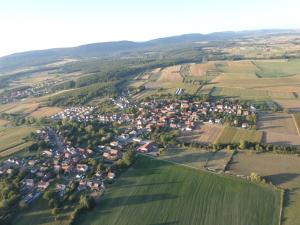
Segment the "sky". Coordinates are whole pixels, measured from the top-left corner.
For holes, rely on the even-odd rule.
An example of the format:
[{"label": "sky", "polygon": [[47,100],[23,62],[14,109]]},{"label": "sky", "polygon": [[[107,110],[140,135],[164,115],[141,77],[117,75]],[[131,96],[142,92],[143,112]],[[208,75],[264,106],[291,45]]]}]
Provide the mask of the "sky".
[{"label": "sky", "polygon": [[156,38],[189,33],[208,33],[222,31],[231,31],[265,29],[300,29],[300,0],[294,0],[168,0],[0,0],[0,56],[18,52],[59,47],[70,47],[90,43],[121,40],[144,41]]}]

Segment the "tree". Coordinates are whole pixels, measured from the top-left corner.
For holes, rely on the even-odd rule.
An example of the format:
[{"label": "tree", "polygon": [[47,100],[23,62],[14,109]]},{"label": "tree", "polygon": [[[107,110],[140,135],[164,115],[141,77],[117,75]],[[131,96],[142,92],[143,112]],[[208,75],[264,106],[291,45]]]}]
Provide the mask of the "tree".
[{"label": "tree", "polygon": [[245,140],[241,140],[239,146],[240,150],[241,148],[242,150],[247,148],[247,142]]}]

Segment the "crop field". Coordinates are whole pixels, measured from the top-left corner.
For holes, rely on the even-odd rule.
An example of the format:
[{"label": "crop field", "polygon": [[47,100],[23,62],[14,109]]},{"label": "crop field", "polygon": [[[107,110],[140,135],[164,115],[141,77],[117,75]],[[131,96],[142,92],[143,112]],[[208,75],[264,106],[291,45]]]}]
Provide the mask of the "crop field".
[{"label": "crop field", "polygon": [[227,165],[231,158],[234,153],[234,151],[230,150],[221,150],[214,152],[214,153],[210,159],[208,160],[207,165],[206,165],[208,169],[216,171],[225,171]]},{"label": "crop field", "polygon": [[4,128],[0,130],[0,152],[4,152],[5,150],[5,154],[9,154],[8,150],[9,152],[11,149],[13,154],[18,150],[22,150],[19,148],[18,147],[23,144],[27,142],[23,139],[27,136],[32,132],[36,131],[37,128],[35,127],[14,127],[12,128]]},{"label": "crop field", "polygon": [[289,100],[276,100],[276,101],[282,108],[287,109],[293,111],[300,112],[300,99],[298,98],[299,99]]},{"label": "crop field", "polygon": [[249,151],[240,151],[238,154],[234,155],[233,160],[229,167],[229,171],[235,174],[240,175],[248,175],[252,172],[255,172],[260,175],[264,177],[269,181],[276,185],[288,190],[286,195],[283,213],[283,225],[300,225],[300,217],[299,213],[300,203],[300,157],[293,155],[285,155],[281,154],[265,153],[257,154],[253,152]]},{"label": "crop field", "polygon": [[181,67],[180,65],[176,65],[176,66],[167,67],[161,71],[161,74],[158,80],[160,82],[164,82],[177,81],[181,82],[183,78],[182,77],[180,73],[180,69]]},{"label": "crop field", "polygon": [[0,119],[0,127],[3,126],[4,126],[10,123],[10,122],[6,120]]},{"label": "crop field", "polygon": [[258,116],[257,129],[261,131],[270,132],[280,133],[285,134],[298,135],[297,129],[295,123],[295,122],[291,114],[285,113],[276,113],[266,112],[262,112],[258,114]]},{"label": "crop field", "polygon": [[113,225],[117,224],[128,225],[140,225],[141,223],[147,225],[161,224],[194,225],[198,224],[213,225],[219,224],[226,225],[251,225],[255,224],[264,225],[278,225],[279,220],[280,194],[277,190],[238,179],[230,177],[224,177],[209,173],[202,172],[192,169],[159,160],[146,157],[140,157],[133,167],[128,170],[120,176],[117,180],[106,192],[99,204],[94,210],[82,215],[77,222],[77,224],[85,225],[94,225],[98,224]]},{"label": "crop field", "polygon": [[186,165],[193,168],[198,169],[204,169],[206,166],[208,161],[215,153],[211,151],[208,151],[197,148],[168,148],[161,156],[160,154],[160,159],[173,162],[176,163]]},{"label": "crop field", "polygon": [[192,76],[201,77],[207,75],[208,71],[212,71],[216,70],[216,67],[215,62],[207,62],[209,63],[197,64],[191,64],[190,67],[190,72]]},{"label": "crop field", "polygon": [[30,114],[30,116],[37,118],[46,117],[47,117],[51,116],[59,112],[63,111],[63,109],[58,107],[41,107],[43,108],[39,108],[35,111]]},{"label": "crop field", "polygon": [[14,103],[10,104],[0,105],[0,112],[5,113],[22,113],[27,114],[31,113],[39,108],[39,103],[33,102],[21,102],[19,103]]},{"label": "crop field", "polygon": [[215,143],[218,138],[223,131],[224,127],[218,125],[210,124],[202,124],[204,125],[200,125],[199,127],[192,131],[188,131],[182,132],[180,138],[179,136],[179,140],[187,142],[195,142],[207,144],[211,144]]},{"label": "crop field", "polygon": [[255,143],[260,143],[262,139],[263,135],[262,132],[254,130],[250,130],[246,129],[231,127],[225,127],[223,131],[219,137],[216,142],[222,144],[230,144],[239,143],[241,139],[242,140],[243,140]]},{"label": "crop field", "polygon": [[230,61],[225,64],[224,67],[223,71],[225,72],[236,73],[249,73],[257,71],[258,69],[255,64],[251,61],[247,60],[243,60],[241,61]]},{"label": "crop field", "polygon": [[256,66],[260,69],[256,74],[260,77],[272,78],[273,77],[283,77],[288,76],[299,75],[300,73],[300,59],[295,59],[297,60],[277,61],[273,62],[269,61],[255,61]]}]

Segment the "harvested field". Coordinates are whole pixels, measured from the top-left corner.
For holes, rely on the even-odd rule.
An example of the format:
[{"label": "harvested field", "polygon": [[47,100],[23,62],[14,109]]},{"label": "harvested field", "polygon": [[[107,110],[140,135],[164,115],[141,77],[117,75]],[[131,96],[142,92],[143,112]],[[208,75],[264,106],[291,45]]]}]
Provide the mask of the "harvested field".
[{"label": "harvested field", "polygon": [[191,64],[190,67],[190,71],[192,76],[197,76],[195,77],[199,76],[202,77],[200,76],[204,76],[206,75],[208,71],[215,70],[216,70],[216,67],[214,62],[207,62],[209,63],[201,64]]},{"label": "harvested field", "polygon": [[7,113],[22,113],[27,114],[31,113],[37,109],[39,105],[39,103],[27,103],[19,102],[21,103],[16,103],[1,105],[0,108],[0,112]]},{"label": "harvested field", "polygon": [[6,157],[14,154],[17,153],[22,150],[34,144],[35,143],[31,141],[27,141],[29,142],[26,142],[22,144],[16,146],[0,152],[0,158]]},{"label": "harvested field", "polygon": [[294,113],[293,116],[294,121],[296,125],[298,135],[300,135],[300,113]]},{"label": "harvested field", "polygon": [[224,71],[228,71],[232,73],[245,73],[254,72],[258,70],[258,69],[255,64],[251,61],[247,60],[242,60],[244,61],[231,61],[227,62],[227,63],[224,67]]},{"label": "harvested field", "polygon": [[206,144],[211,144],[215,143],[218,138],[223,131],[224,127],[222,126],[211,124],[201,124],[203,125],[199,125],[196,129],[192,131],[188,131],[182,132],[181,137],[179,137],[179,140],[187,142],[196,142]]},{"label": "harvested field", "polygon": [[107,189],[99,205],[94,210],[90,210],[80,216],[76,224],[87,225],[94,225],[98,224],[113,225],[117,224],[138,225],[144,224],[151,225],[169,225],[173,224],[180,225],[197,225],[201,224],[210,225],[215,225],[219,224],[226,225],[278,225],[279,220],[280,196],[279,191],[265,186],[252,183],[231,177],[224,177],[209,173],[203,172],[155,159],[140,156],[137,161],[130,169],[123,173],[111,187]]},{"label": "harvested field", "polygon": [[294,135],[281,133],[275,132],[264,132],[263,137],[263,138],[262,142],[267,144],[284,145],[300,145],[300,136],[298,135]]},{"label": "harvested field", "polygon": [[9,121],[0,119],[0,126],[4,126],[10,123]]},{"label": "harvested field", "polygon": [[63,109],[58,107],[42,107],[35,111],[30,114],[30,116],[37,118],[46,117],[52,116],[53,115],[59,112],[63,111]]},{"label": "harvested field", "polygon": [[262,112],[258,114],[258,116],[257,129],[261,131],[277,133],[284,134],[298,135],[298,134],[295,123],[291,114],[283,113]]},{"label": "harvested field", "polygon": [[165,151],[163,155],[160,156],[161,159],[177,163],[182,164],[198,169],[204,169],[209,159],[213,156],[214,152],[212,152],[196,148],[193,149],[189,148],[170,148]]},{"label": "harvested field", "polygon": [[230,160],[231,159],[234,152],[235,151],[222,150],[221,150],[214,152],[214,153],[210,159],[208,160],[207,167],[208,169],[216,171],[225,171],[227,165]]},{"label": "harvested field", "polygon": [[229,171],[235,174],[240,175],[248,175],[252,172],[255,172],[261,176],[265,176],[267,180],[272,182],[272,183],[281,187],[289,190],[285,199],[285,207],[283,213],[283,225],[300,225],[300,216],[299,212],[300,204],[300,157],[295,155],[285,155],[281,154],[265,153],[257,154],[253,152],[249,151],[240,151],[238,154],[234,155],[232,162],[229,167]]},{"label": "harvested field", "polygon": [[231,127],[225,127],[225,128],[221,134],[216,142],[222,144],[237,144],[242,140],[254,143],[259,143],[262,141],[263,133],[255,130],[251,130],[239,128]]},{"label": "harvested field", "polygon": [[180,73],[180,71],[181,65],[177,65],[175,66],[167,67],[161,71],[161,74],[158,80],[160,82],[166,82],[171,81],[182,82],[183,79]]},{"label": "harvested field", "polygon": [[292,111],[296,111],[300,112],[300,99],[296,99],[292,100],[276,100],[276,101],[279,105],[285,109],[288,109]]}]

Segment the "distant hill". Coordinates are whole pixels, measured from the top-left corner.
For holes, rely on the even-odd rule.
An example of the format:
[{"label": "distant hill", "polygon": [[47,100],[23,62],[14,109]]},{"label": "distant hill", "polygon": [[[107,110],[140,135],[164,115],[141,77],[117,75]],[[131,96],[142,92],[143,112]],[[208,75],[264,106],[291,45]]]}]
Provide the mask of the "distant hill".
[{"label": "distant hill", "polygon": [[0,72],[3,72],[14,69],[19,67],[40,65],[57,61],[67,57],[76,58],[106,57],[116,56],[120,54],[131,53],[141,51],[151,51],[160,48],[162,49],[174,46],[179,47],[186,45],[191,45],[196,42],[211,41],[221,41],[252,36],[296,33],[296,30],[259,30],[255,31],[225,32],[219,32],[207,34],[188,34],[177,36],[168,37],[156,39],[144,42],[121,41],[115,42],[108,42],[88,44],[76,47],[41,50],[18,53],[2,57],[0,57]]}]

